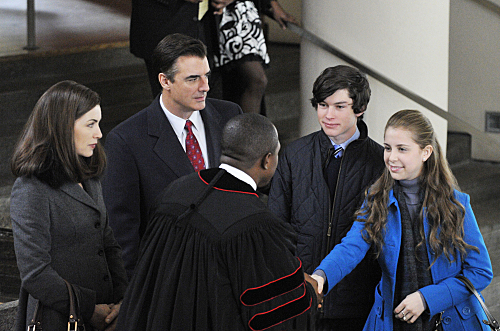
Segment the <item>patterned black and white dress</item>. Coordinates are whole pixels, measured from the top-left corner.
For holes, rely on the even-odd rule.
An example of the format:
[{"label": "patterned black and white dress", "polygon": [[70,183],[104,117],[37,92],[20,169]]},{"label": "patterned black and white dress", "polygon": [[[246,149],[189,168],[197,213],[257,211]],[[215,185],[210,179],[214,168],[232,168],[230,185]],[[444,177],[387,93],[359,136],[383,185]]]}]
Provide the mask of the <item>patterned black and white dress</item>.
[{"label": "patterned black and white dress", "polygon": [[251,59],[260,59],[264,64],[268,64],[270,60],[268,54],[262,26],[262,22],[257,9],[253,1],[235,1],[226,7],[223,12],[220,24],[219,41],[219,54],[215,58],[215,66],[220,67],[227,64],[232,61],[238,60],[249,55]]}]

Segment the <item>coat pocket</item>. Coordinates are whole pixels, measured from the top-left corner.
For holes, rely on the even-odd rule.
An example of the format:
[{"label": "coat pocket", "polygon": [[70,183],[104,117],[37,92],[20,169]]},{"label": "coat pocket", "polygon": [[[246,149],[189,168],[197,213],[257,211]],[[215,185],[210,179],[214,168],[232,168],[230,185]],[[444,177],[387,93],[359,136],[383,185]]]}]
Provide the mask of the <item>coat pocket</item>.
[{"label": "coat pocket", "polygon": [[443,329],[446,331],[455,331],[459,330],[470,331],[481,331],[479,330],[489,331],[489,327],[481,322],[483,313],[482,309],[477,301],[476,297],[469,297],[468,299],[448,310],[443,314],[442,321]]},{"label": "coat pocket", "polygon": [[[365,324],[364,330],[373,330],[375,331],[380,330],[380,331],[384,330],[384,314],[385,308],[384,310],[385,301],[382,296],[380,288],[381,284],[379,283],[375,290],[375,300],[372,308],[367,320]],[[390,321],[386,321],[387,324]]]}]

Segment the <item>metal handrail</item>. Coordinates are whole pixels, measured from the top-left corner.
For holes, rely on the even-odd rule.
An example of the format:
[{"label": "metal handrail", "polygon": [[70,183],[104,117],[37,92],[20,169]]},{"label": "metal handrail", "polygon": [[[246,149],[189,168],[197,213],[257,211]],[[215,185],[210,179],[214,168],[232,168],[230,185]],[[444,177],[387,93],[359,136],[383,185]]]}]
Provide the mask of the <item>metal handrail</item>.
[{"label": "metal handrail", "polygon": [[500,6],[497,4],[491,1],[487,0],[469,0],[479,4],[488,10],[494,12],[499,15],[500,15]]},{"label": "metal handrail", "polygon": [[[494,139],[485,133],[479,130],[467,122],[453,115],[427,100],[403,87],[397,83],[349,56],[345,53],[309,31],[292,23],[288,23],[286,28],[311,42],[317,46],[353,66],[387,86],[446,120],[449,122],[456,123],[466,128],[466,132],[473,134],[486,142],[491,142],[493,146],[500,145],[497,140]],[[481,0],[472,0],[476,2]]]},{"label": "metal handrail", "polygon": [[38,48],[36,45],[36,39],[35,18],[35,11],[34,0],[27,0],[27,46],[24,47],[24,49],[29,50],[34,50]]}]

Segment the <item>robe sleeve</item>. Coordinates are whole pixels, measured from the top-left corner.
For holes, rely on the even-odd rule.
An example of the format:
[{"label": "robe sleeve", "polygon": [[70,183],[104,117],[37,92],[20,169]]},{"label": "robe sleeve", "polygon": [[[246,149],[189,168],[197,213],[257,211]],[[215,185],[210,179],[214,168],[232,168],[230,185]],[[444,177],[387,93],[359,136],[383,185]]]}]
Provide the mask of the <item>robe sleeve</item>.
[{"label": "robe sleeve", "polygon": [[[304,274],[301,261],[292,254],[295,237],[289,224],[282,222],[266,213],[250,216],[260,218],[257,226],[241,231],[240,235],[234,237],[225,246],[227,271],[235,298],[240,308],[240,315],[244,323],[251,330],[263,330],[275,327],[280,329],[284,328],[289,330],[298,329],[307,330],[314,322],[314,313],[317,306],[315,293],[311,285],[304,281]],[[257,222],[249,222],[250,225]]]}]

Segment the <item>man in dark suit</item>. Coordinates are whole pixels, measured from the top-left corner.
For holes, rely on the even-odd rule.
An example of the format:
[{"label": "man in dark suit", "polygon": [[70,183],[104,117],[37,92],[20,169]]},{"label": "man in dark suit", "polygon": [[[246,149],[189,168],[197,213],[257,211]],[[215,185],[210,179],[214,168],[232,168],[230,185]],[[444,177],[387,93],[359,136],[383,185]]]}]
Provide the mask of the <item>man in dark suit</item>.
[{"label": "man in dark suit", "polygon": [[230,102],[205,98],[209,89],[208,80],[210,70],[206,55],[206,47],[199,40],[180,34],[166,36],[157,46],[153,54],[153,63],[160,71],[158,78],[163,91],[149,106],[117,126],[107,135],[105,145],[108,158],[108,169],[103,181],[103,193],[110,220],[116,238],[123,250],[123,257],[129,278],[131,277],[137,260],[140,241],[146,227],[149,209],[160,192],[172,181],[195,171],[194,166],[198,166],[186,153],[186,146],[193,146],[193,137],[196,144],[196,155],[202,158],[202,168],[218,166],[220,157],[220,141],[222,129],[227,121],[234,116],[241,113],[240,106]]},{"label": "man in dark suit", "polygon": [[132,0],[132,9],[130,27],[130,49],[131,53],[140,58],[144,59],[147,68],[153,95],[154,98],[161,90],[152,60],[153,51],[156,46],[166,35],[176,33],[181,33],[201,40],[208,48],[208,59],[212,64],[213,52],[218,50],[218,46],[217,25],[216,18],[213,14],[214,9],[209,9],[203,16],[200,10],[200,4],[201,0]]}]

